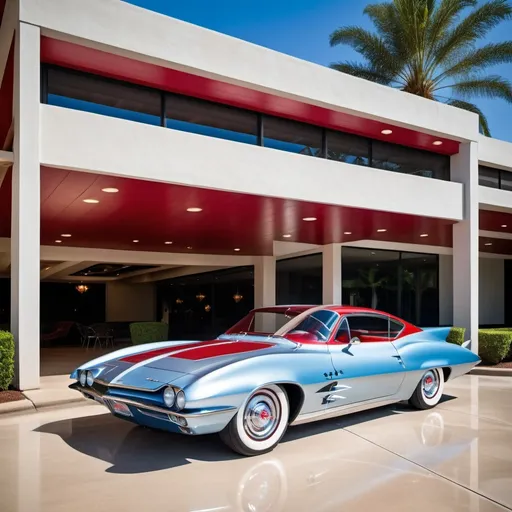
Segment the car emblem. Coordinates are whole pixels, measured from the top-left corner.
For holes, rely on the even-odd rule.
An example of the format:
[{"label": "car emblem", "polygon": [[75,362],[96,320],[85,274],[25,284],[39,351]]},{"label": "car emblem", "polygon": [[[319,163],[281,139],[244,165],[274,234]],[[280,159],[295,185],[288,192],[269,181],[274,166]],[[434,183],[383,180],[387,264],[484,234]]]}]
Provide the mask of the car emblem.
[{"label": "car emblem", "polygon": [[145,379],[148,381],[159,383],[165,383],[165,382],[157,380],[158,379],[154,379],[149,377]]}]

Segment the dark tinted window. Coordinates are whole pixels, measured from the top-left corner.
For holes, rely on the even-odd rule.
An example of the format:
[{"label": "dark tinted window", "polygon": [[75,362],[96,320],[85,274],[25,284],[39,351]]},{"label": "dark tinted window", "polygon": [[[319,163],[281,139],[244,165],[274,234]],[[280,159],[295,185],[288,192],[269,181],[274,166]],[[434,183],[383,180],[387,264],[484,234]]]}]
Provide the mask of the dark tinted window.
[{"label": "dark tinted window", "polygon": [[54,105],[140,122],[147,124],[160,125],[161,96],[159,92],[120,82],[108,80],[94,75],[77,73],[71,71],[49,68],[48,73],[48,103]]},{"label": "dark tinted window", "polygon": [[173,129],[250,144],[257,144],[257,113],[246,111],[223,105],[183,96],[168,95],[166,101],[166,126]]},{"label": "dark tinted window", "polygon": [[350,335],[348,323],[346,319],[343,319],[340,325],[336,334],[335,340],[340,343],[344,343],[348,344],[350,340]]},{"label": "dark tinted window", "polygon": [[506,171],[501,171],[501,178],[500,182],[501,186],[501,189],[509,191],[512,191],[512,172]]},{"label": "dark tinted window", "polygon": [[330,159],[349,163],[357,165],[369,165],[369,141],[364,138],[339,132],[327,131],[327,157]]},{"label": "dark tinted window", "polygon": [[379,141],[373,141],[372,146],[372,166],[381,169],[408,174],[438,179],[449,180],[449,168],[450,162],[449,157],[385,142]]},{"label": "dark tinted window", "polygon": [[389,338],[389,319],[383,316],[365,315],[359,315],[357,316],[349,316],[348,319],[351,337],[357,337],[364,341],[368,337],[378,337]]},{"label": "dark tinted window", "polygon": [[405,326],[401,323],[397,321],[390,319],[389,325],[389,329],[390,337],[393,338],[397,337],[400,333],[404,327]]},{"label": "dark tinted window", "polygon": [[499,176],[500,170],[484,166],[479,166],[479,184],[483,186],[494,188],[499,188]]},{"label": "dark tinted window", "polygon": [[285,151],[313,156],[322,156],[322,129],[314,126],[279,118],[269,117],[264,117],[263,126],[264,146]]}]

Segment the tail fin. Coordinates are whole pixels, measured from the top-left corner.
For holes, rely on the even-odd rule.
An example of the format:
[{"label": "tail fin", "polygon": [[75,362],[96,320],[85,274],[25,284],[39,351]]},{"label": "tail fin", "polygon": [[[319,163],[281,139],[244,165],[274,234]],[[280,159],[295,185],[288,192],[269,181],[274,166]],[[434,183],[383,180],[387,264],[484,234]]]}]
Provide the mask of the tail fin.
[{"label": "tail fin", "polygon": [[422,328],[423,333],[426,334],[422,338],[422,340],[439,341],[446,341],[452,327],[434,327],[432,328]]}]

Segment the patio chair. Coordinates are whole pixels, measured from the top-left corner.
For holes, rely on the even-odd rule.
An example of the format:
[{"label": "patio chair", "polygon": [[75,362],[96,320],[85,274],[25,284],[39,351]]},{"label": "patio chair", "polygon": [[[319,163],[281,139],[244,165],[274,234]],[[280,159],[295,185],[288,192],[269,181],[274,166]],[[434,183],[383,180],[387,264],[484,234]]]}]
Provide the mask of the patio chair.
[{"label": "patio chair", "polygon": [[114,330],[106,325],[99,324],[94,327],[88,327],[95,335],[95,339],[93,347],[94,349],[97,343],[101,349],[104,343],[105,348],[108,348],[108,346],[114,347]]}]

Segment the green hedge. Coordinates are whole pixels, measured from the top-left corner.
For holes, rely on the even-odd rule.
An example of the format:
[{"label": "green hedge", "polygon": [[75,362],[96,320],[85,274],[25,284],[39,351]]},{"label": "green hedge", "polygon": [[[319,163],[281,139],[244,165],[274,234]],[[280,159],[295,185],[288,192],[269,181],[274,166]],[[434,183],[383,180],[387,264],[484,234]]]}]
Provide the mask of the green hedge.
[{"label": "green hedge", "polygon": [[161,322],[138,322],[129,324],[132,344],[135,345],[168,340],[168,324]]},{"label": "green hedge", "polygon": [[14,376],[14,354],[15,348],[13,335],[6,331],[0,331],[0,390],[7,390],[11,384]]},{"label": "green hedge", "polygon": [[452,327],[446,339],[447,342],[459,345],[461,346],[464,343],[465,339],[465,333],[466,329],[461,327]]},{"label": "green hedge", "polygon": [[509,353],[512,342],[512,331],[503,329],[483,329],[479,331],[479,357],[485,362],[493,364],[499,364]]}]

